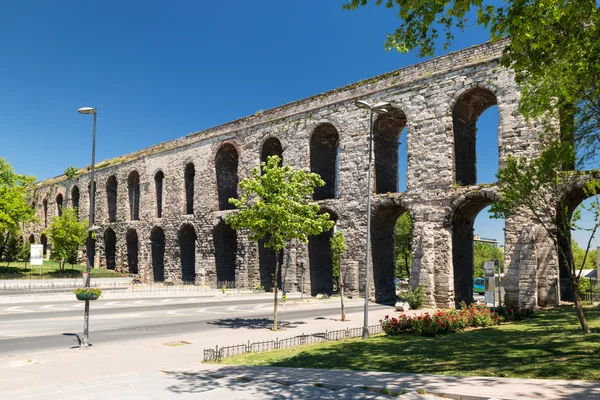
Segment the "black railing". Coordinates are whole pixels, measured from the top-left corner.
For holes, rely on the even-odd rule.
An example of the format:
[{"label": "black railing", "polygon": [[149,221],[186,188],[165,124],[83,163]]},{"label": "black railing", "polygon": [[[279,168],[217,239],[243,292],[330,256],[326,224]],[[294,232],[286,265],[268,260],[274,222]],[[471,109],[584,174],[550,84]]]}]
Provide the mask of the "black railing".
[{"label": "black railing", "polygon": [[[213,362],[219,362],[224,358],[250,353],[255,353],[289,348],[304,345],[315,344],[330,341],[338,341],[348,339],[362,337],[362,328],[347,328],[347,329],[328,331],[310,334],[304,334],[279,340],[279,339],[255,342],[250,342],[243,344],[220,347],[216,346],[215,349],[204,349],[204,361]],[[370,334],[382,333],[382,325],[371,325],[369,329]]]}]

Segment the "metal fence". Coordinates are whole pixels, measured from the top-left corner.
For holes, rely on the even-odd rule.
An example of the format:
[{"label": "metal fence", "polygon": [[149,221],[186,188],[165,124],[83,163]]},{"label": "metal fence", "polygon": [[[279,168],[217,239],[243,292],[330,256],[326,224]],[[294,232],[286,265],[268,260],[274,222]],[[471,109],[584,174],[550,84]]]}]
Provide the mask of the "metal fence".
[{"label": "metal fence", "polygon": [[[338,341],[346,339],[362,337],[362,327],[358,328],[350,328],[310,334],[304,334],[279,340],[279,339],[255,342],[221,347],[217,346],[213,349],[204,349],[203,356],[204,361],[215,362],[219,362],[224,358],[250,353],[255,353],[289,348],[304,345],[321,343],[331,341]],[[379,323],[378,325],[372,325],[368,327],[370,334],[382,333],[382,327]]]}]

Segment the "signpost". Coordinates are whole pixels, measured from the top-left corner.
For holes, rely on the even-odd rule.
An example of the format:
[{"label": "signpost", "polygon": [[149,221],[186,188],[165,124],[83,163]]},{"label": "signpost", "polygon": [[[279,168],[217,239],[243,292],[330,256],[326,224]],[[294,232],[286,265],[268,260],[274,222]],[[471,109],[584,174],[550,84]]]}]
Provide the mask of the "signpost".
[{"label": "signpost", "polygon": [[495,261],[486,261],[484,264],[485,288],[485,300],[486,304],[492,304],[494,308],[496,306],[495,291]]},{"label": "signpost", "polygon": [[30,264],[31,266],[38,265],[40,266],[40,275],[42,275],[43,257],[43,245],[39,244],[31,244],[30,255]]}]

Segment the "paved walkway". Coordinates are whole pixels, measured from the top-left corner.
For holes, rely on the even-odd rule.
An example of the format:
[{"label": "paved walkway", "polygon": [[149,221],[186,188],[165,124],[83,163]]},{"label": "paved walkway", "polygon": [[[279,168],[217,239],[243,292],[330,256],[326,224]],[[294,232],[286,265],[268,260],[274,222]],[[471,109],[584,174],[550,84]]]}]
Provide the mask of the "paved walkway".
[{"label": "paved walkway", "polygon": [[[212,331],[166,338],[141,340],[137,342],[80,349],[76,348],[28,355],[17,355],[0,358],[0,399],[203,399],[293,399],[390,398],[384,394],[361,387],[386,388],[392,391],[408,390],[406,399],[435,398],[432,394],[449,394],[452,398],[475,399],[519,399],[528,398],[551,399],[600,399],[600,384],[575,381],[532,380],[466,377],[300,369],[243,367],[201,364],[202,350],[209,347],[286,337],[306,333],[360,326],[362,322],[362,313],[348,314],[349,322],[340,322],[333,319],[309,319],[283,332],[274,332],[264,329],[217,327]],[[381,319],[381,311],[370,313],[370,322]],[[431,394],[420,394],[421,389]],[[90,336],[92,344],[94,336],[92,331]]]}]

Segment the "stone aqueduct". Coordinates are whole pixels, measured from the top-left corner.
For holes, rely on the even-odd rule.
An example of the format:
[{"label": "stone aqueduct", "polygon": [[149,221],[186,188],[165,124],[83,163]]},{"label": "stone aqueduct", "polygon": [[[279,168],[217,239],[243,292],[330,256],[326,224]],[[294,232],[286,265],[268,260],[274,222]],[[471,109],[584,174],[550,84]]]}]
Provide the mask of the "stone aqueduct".
[{"label": "stone aqueduct", "polygon": [[[393,102],[393,111],[375,119],[374,139],[371,296],[382,302],[394,297],[394,224],[399,215],[408,210],[414,224],[411,285],[424,284],[427,302],[430,306],[449,307],[472,295],[473,221],[479,212],[498,198],[494,184],[478,184],[475,163],[476,120],[486,108],[497,104],[499,113],[498,146],[500,167],[509,154],[531,156],[538,151],[538,130],[518,113],[519,90],[510,71],[498,65],[503,43],[489,43],[467,49],[279,107],[99,164],[96,177],[96,224],[102,227],[95,244],[94,265],[139,275],[142,281],[193,282],[213,286],[218,281],[234,281],[241,287],[269,286],[275,262],[274,253],[224,224],[224,217],[232,211],[227,199],[236,195],[238,181],[269,155],[279,154],[286,165],[318,172],[327,183],[313,197],[324,211],[329,212],[346,235],[349,248],[343,260],[348,293],[363,296],[365,259],[368,115],[353,104],[356,99]],[[530,306],[555,303],[558,267],[555,252],[539,229],[526,220],[508,219],[505,226],[506,300]],[[329,231],[304,243],[293,243],[283,253],[283,283],[285,290],[314,294],[333,290]],[[40,182],[32,197],[41,223],[29,228],[30,242],[46,241],[41,232],[62,206],[78,206],[80,217],[86,219],[89,205],[89,173],[83,173],[71,179],[62,176]],[[405,192],[398,193],[398,138],[406,126],[408,160]],[[302,259],[306,260],[304,286],[301,287]]]}]

